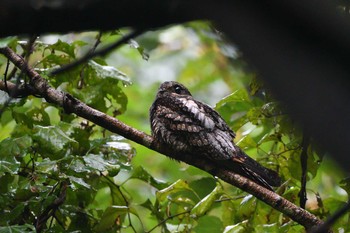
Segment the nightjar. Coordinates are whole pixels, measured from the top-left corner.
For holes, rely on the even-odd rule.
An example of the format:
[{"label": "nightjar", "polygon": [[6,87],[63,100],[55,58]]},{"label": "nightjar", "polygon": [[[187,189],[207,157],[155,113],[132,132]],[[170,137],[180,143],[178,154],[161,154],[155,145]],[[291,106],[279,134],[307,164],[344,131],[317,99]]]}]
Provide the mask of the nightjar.
[{"label": "nightjar", "polygon": [[271,190],[273,186],[280,186],[281,180],[276,172],[264,167],[244,153],[239,147],[234,144],[235,133],[231,130],[221,116],[213,109],[209,106],[201,102],[194,99],[186,87],[177,82],[172,81],[168,81],[161,84],[157,94],[155,100],[150,109],[150,116],[152,135],[156,141],[169,148],[176,155],[175,159],[186,155],[197,156],[204,156],[208,159],[229,169]]}]

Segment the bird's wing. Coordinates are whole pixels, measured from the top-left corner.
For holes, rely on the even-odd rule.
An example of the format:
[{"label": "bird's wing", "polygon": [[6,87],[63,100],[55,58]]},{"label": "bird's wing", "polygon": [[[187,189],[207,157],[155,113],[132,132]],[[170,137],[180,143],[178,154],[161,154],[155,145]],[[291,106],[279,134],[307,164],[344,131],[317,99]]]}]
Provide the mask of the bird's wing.
[{"label": "bird's wing", "polygon": [[214,120],[212,119],[210,114],[208,114],[203,107],[203,104],[191,98],[187,97],[184,97],[180,98],[176,98],[177,103],[181,108],[181,113],[188,117],[194,123],[208,130],[213,130],[216,126]]}]

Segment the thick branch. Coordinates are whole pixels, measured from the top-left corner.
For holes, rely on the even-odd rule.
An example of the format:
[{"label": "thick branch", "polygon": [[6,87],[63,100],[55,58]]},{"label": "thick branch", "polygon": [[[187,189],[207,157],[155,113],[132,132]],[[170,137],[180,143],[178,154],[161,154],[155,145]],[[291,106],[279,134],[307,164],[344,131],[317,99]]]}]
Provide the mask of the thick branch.
[{"label": "thick branch", "polygon": [[[0,51],[4,55],[27,75],[30,79],[30,85],[42,96],[48,101],[62,107],[67,111],[89,120],[100,126],[156,151],[171,157],[171,153],[165,148],[155,142],[152,137],[125,124],[116,119],[90,107],[68,94],[56,90],[48,85],[48,83],[35,71],[26,64],[22,57],[13,52],[10,48],[1,48]],[[320,219],[292,203],[275,193],[260,186],[246,178],[232,172],[215,164],[204,158],[185,156],[184,162],[197,167],[253,195],[267,204],[286,215],[303,226],[307,229],[311,229],[320,225],[323,223]]]}]

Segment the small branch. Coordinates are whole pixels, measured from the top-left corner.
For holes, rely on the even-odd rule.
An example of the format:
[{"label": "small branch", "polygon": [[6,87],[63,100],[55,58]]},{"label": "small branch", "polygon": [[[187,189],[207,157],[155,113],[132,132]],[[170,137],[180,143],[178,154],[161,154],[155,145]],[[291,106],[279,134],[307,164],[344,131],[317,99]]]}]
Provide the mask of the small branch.
[{"label": "small branch", "polygon": [[301,146],[302,150],[300,157],[302,171],[301,180],[301,189],[298,195],[299,195],[300,199],[300,207],[304,209],[305,209],[306,201],[307,201],[306,186],[307,180],[306,182],[307,174],[307,164],[308,156],[307,152],[309,144],[309,138],[306,134],[305,131],[304,133]]},{"label": "small branch", "polygon": [[60,189],[61,191],[59,195],[43,212],[36,220],[34,226],[35,224],[36,231],[40,233],[41,232],[44,230],[47,220],[52,217],[55,217],[55,214],[59,207],[61,205],[64,203],[66,196],[66,192],[68,185],[65,181],[60,184]]},{"label": "small branch", "polygon": [[108,183],[116,188],[122,197],[125,203],[125,204],[128,208],[127,214],[129,223],[129,225],[133,231],[133,232],[137,232],[135,228],[132,223],[131,219],[130,210],[129,202],[121,190],[120,185],[119,187],[116,183],[106,176],[102,174],[101,174],[108,182]]},{"label": "small branch", "polygon": [[[80,72],[80,79],[78,83],[78,89],[80,89],[84,86],[84,82],[85,70],[88,64],[86,63],[85,63]],[[89,54],[93,53],[95,52],[97,47],[101,42],[102,32],[99,32],[96,38],[96,40],[93,46],[88,53]]]},{"label": "small branch", "polygon": [[347,213],[350,209],[350,201],[348,201],[347,204],[338,210],[331,216],[320,226],[314,229],[311,233],[320,233],[327,232],[328,229],[342,216]]},{"label": "small branch", "polygon": [[181,215],[187,214],[191,212],[191,210],[186,211],[182,212],[181,212],[170,216],[164,219],[148,231],[145,232],[148,233],[149,233],[156,229],[156,228],[160,226],[169,220]]},{"label": "small branch", "polygon": [[6,81],[7,82],[0,80],[0,90],[2,90],[8,93],[11,98],[23,98],[32,95],[37,95],[37,93],[35,89],[32,86],[23,84],[17,85],[12,82]]},{"label": "small branch", "polygon": [[143,33],[143,31],[141,30],[136,30],[124,36],[119,40],[97,51],[93,52],[89,51],[86,55],[77,60],[62,67],[52,71],[50,75],[56,75],[63,72],[67,71],[84,63],[96,56],[103,56],[107,54],[118,47],[124,44],[131,39],[134,38]]},{"label": "small branch", "polygon": [[[88,106],[84,103],[68,94],[57,90],[48,85],[47,81],[43,78],[35,71],[27,65],[23,58],[19,56],[9,48],[0,48],[0,52],[8,58],[30,78],[30,85],[35,89],[37,93],[44,97],[47,101],[62,107],[69,113],[73,113],[98,125],[144,146],[168,156],[172,158],[172,152],[168,149],[159,144],[150,136],[121,122],[114,118]],[[308,230],[312,229],[323,224],[323,222],[315,216],[285,199],[277,194],[253,182],[246,178],[232,172],[212,162],[205,158],[190,156],[183,156],[182,161],[199,168],[253,195],[260,200],[264,202],[292,219],[302,225]]]}]

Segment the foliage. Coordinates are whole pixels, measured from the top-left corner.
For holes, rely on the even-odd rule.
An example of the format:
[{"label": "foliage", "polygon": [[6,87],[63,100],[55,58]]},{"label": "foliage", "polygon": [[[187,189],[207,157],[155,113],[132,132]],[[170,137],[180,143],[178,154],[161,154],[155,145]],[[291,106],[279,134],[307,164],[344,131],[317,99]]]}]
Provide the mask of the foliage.
[{"label": "foliage", "polygon": [[[0,232],[35,232],[34,225],[47,231],[114,232],[118,230],[126,232],[300,232],[302,228],[275,210],[251,196],[198,169],[171,160],[113,134],[85,120],[69,114],[40,98],[32,96],[21,99],[12,99],[0,91],[1,116],[0,127],[0,216]],[[178,81],[183,82],[197,98],[216,105],[216,109],[237,133],[236,143],[260,163],[277,171],[286,182],[276,191],[294,203],[299,203],[301,171],[300,158],[304,133],[288,116],[288,109],[274,99],[266,88],[259,82],[256,74],[248,69],[237,49],[229,45],[203,21],[180,26],[176,26],[160,31],[146,33],[138,41],[142,46],[133,41],[130,47],[124,47],[106,58],[97,58],[68,72],[51,76],[50,71],[70,62],[93,48],[95,32],[55,37],[54,43],[46,36],[35,41],[33,54],[29,56],[29,63],[46,78],[53,87],[68,92],[94,108],[117,117],[131,126],[149,132],[148,119],[148,110],[159,82],[177,77]],[[311,144],[307,146],[308,209],[323,219],[345,203],[349,189],[349,180],[345,179],[339,184],[343,174],[322,150]],[[15,38],[7,38],[0,41],[0,46],[10,46],[20,53],[26,52],[26,44]],[[119,38],[122,32],[103,33],[101,39],[103,45]],[[18,72],[7,72],[7,79],[14,82],[25,81],[24,75]],[[348,230],[348,213],[336,224],[335,229]],[[7,61],[1,56],[2,73],[5,72]]]}]

